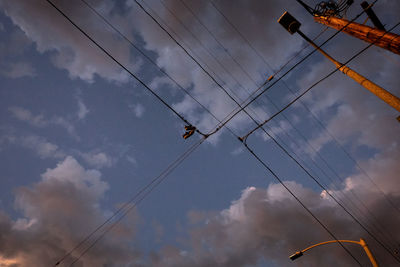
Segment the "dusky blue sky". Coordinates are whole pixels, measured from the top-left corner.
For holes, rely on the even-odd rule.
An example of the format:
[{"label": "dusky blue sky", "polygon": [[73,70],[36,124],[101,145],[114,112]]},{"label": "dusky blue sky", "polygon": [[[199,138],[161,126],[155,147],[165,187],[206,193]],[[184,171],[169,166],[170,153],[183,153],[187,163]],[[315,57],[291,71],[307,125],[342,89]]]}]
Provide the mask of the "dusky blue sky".
[{"label": "dusky blue sky", "polygon": [[[1,103],[0,148],[1,165],[0,208],[0,266],[52,266],[98,225],[202,137],[196,134],[184,141],[184,125],[180,119],[91,43],[44,0],[26,1],[1,0],[0,5],[0,99]],[[310,253],[293,263],[287,257],[293,252],[317,242],[332,239],[277,182],[227,129],[223,129],[208,139],[159,185],[115,228],[79,259],[75,266],[291,266],[353,266],[356,262],[339,246]],[[313,89],[297,103],[269,123],[265,129],[316,178],[383,244],[392,252],[399,248],[399,174],[398,113],[341,73],[336,73]],[[243,99],[268,77],[288,60],[306,44],[299,36],[287,33],[276,21],[285,10],[289,10],[302,24],[302,31],[314,37],[325,28],[318,24],[294,1],[214,1],[214,5],[230,20],[257,50],[259,56],[227,22],[209,1],[151,0],[143,4],[177,39],[232,94]],[[132,1],[88,1],[100,12],[220,120],[237,107],[226,94]],[[159,69],[141,55],[79,0],[54,2],[73,20],[202,132],[209,133],[218,122],[162,74]],[[387,266],[397,266],[394,258],[353,220],[268,137],[258,130],[248,138],[248,144],[339,239],[365,238],[381,263]],[[295,97],[289,90],[300,93],[335,68],[332,64],[316,52],[247,109],[258,121],[264,120]],[[350,66],[394,94],[399,95],[399,56],[379,48],[372,47],[351,62]],[[338,60],[345,61],[368,44],[341,33],[324,46]],[[373,8],[388,28],[398,22],[400,5],[391,1],[379,0]],[[256,126],[242,111],[227,125],[237,136],[243,136]],[[360,248],[348,247],[357,259],[365,266],[369,262]],[[84,250],[78,247],[59,266],[69,266]],[[347,18],[352,18],[361,11],[358,0],[348,10]],[[307,47],[284,71],[312,50]],[[335,32],[327,29],[317,42],[327,39]],[[364,23],[364,14],[356,21]],[[196,12],[196,19],[187,7]],[[318,1],[308,1],[312,7]]]}]

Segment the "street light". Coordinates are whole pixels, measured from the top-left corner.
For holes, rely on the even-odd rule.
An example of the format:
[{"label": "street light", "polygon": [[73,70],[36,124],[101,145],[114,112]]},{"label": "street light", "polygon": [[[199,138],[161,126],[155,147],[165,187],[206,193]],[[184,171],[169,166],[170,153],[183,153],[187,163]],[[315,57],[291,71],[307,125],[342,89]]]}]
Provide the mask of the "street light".
[{"label": "street light", "polygon": [[[300,30],[301,23],[294,18],[291,14],[286,11],[277,21],[291,34],[297,33],[313,46],[317,50],[321,53],[328,59],[335,64],[336,67],[343,73],[348,76],[381,99],[393,108],[400,112],[400,98],[392,94],[374,83],[350,68],[336,60],[318,46],[302,32]],[[400,121],[400,115],[397,119]]]},{"label": "street light", "polygon": [[297,252],[290,256],[289,257],[292,261],[304,255],[303,254],[303,253],[315,247],[322,245],[339,242],[342,243],[354,243],[362,246],[366,253],[373,266],[374,267],[379,267],[374,257],[368,247],[364,239],[360,238],[360,241],[344,240],[333,240],[319,243],[311,246],[307,248]]}]

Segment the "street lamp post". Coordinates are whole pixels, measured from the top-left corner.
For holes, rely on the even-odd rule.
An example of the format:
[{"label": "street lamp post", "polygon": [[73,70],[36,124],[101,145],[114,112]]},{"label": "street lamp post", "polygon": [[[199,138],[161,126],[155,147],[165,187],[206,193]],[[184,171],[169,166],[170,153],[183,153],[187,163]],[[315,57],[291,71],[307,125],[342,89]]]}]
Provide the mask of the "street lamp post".
[{"label": "street lamp post", "polygon": [[304,255],[303,254],[303,253],[313,248],[318,246],[327,244],[340,242],[343,243],[352,243],[357,244],[363,247],[363,248],[372,264],[373,267],[379,267],[372,253],[369,249],[364,239],[360,238],[360,241],[346,240],[333,240],[319,243],[311,246],[307,248],[300,251],[298,251],[289,257],[292,261]]},{"label": "street lamp post", "polygon": [[[348,76],[368,90],[374,94],[393,108],[400,112],[400,98],[392,94],[383,88],[369,80],[355,71],[343,64],[339,62],[332,57],[318,46],[302,32],[300,30],[301,23],[298,21],[290,14],[286,11],[279,19],[278,21],[288,32],[292,34],[296,33],[296,32],[308,42],[317,50],[321,53],[328,59],[335,64],[336,67],[343,73]],[[400,115],[397,119],[400,121]]]}]

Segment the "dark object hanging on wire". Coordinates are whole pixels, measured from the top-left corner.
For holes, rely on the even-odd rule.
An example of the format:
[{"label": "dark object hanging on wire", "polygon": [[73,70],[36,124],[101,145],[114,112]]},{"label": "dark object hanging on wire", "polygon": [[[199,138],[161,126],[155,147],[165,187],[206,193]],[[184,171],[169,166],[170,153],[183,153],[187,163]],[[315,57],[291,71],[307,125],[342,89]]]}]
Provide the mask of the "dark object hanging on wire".
[{"label": "dark object hanging on wire", "polygon": [[187,125],[184,127],[186,131],[183,135],[183,138],[186,139],[193,135],[196,130],[196,127],[195,127],[191,125]]},{"label": "dark object hanging on wire", "polygon": [[297,0],[297,2],[301,4],[311,15],[316,16],[333,16],[341,18],[341,17],[345,16],[348,9],[354,2],[354,0],[343,0],[335,1],[331,0],[327,1],[322,1],[315,6],[315,8],[312,8],[306,4],[301,0]]}]

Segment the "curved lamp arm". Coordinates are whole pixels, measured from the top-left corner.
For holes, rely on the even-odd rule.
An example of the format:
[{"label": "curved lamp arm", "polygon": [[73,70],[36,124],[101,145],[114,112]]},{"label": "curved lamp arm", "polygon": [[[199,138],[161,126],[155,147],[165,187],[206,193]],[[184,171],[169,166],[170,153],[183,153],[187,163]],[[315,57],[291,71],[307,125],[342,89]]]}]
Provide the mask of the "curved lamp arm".
[{"label": "curved lamp arm", "polygon": [[292,261],[304,255],[303,254],[303,253],[315,247],[332,243],[339,243],[337,242],[344,243],[354,243],[359,245],[362,246],[370,260],[373,266],[374,267],[379,267],[374,257],[368,247],[364,239],[360,238],[360,241],[346,240],[335,240],[327,241],[316,244],[315,244],[295,253],[289,257]]}]

